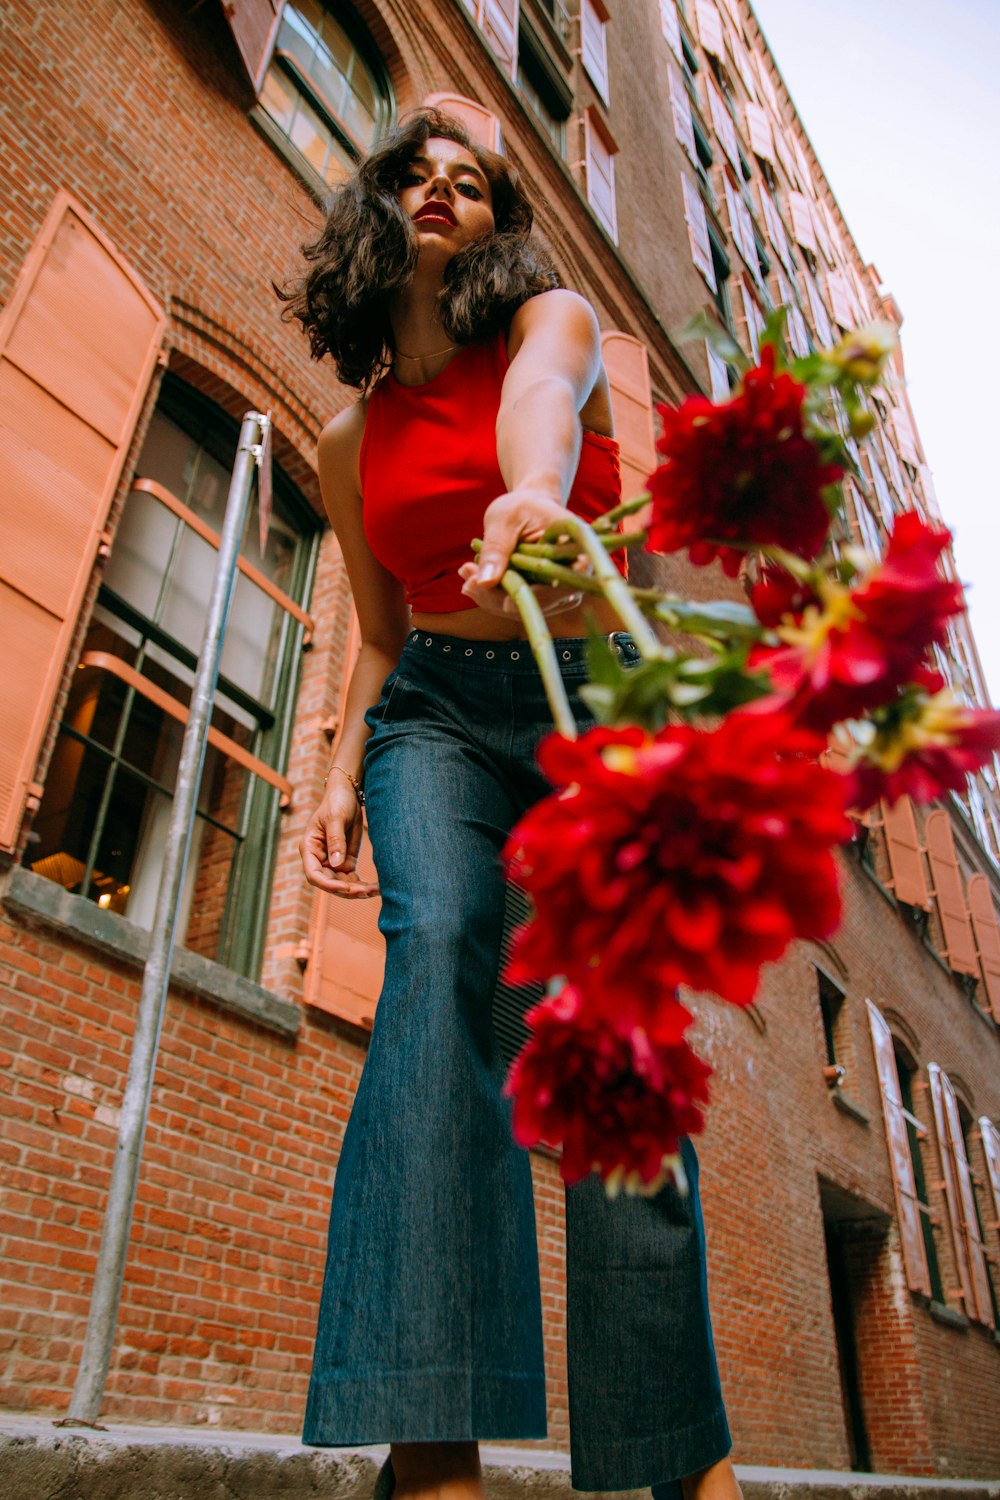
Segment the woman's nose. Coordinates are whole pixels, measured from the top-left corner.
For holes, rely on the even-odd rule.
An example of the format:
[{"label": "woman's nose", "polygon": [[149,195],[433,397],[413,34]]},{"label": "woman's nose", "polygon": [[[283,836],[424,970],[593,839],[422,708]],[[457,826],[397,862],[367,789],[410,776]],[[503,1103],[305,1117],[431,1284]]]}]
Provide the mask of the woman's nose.
[{"label": "woman's nose", "polygon": [[433,176],[428,183],[428,199],[439,195],[449,200],[453,195],[453,187],[450,179],[445,173],[440,173]]}]

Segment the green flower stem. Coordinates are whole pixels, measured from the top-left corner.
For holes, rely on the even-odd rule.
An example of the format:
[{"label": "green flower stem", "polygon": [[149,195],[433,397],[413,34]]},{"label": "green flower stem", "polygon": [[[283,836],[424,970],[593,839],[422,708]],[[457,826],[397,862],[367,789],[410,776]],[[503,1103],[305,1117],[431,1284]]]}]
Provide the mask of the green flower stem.
[{"label": "green flower stem", "polygon": [[[517,549],[519,553],[537,557],[550,558],[555,561],[575,559],[579,554],[579,549],[575,545],[564,543],[532,542],[520,542]],[[601,533],[598,538],[603,546],[609,553],[617,550],[644,546],[647,539],[645,531],[637,531],[630,533]],[[472,544],[474,550],[478,552],[482,542],[476,541]]]},{"label": "green flower stem", "polygon": [[558,666],[553,640],[538,602],[529,584],[514,569],[508,569],[501,578],[501,586],[514,601],[520,613],[532,651],[538,666],[556,729],[567,739],[577,738],[577,728]]},{"label": "green flower stem", "polygon": [[[697,606],[677,595],[663,593],[655,589],[629,586],[630,594],[643,612],[670,628],[692,634],[729,641],[734,638],[759,640],[764,632],[757,624],[742,626],[730,619],[717,620],[700,613]],[[562,586],[594,595],[604,596],[603,584],[591,575],[581,574],[550,559],[524,555],[520,547],[511,557],[511,566],[543,583]]]},{"label": "green flower stem", "polygon": [[622,503],[601,515],[592,524],[595,532],[602,533],[607,529],[615,526],[619,520],[641,512],[649,503],[651,498],[650,493],[646,492],[630,500]]},{"label": "green flower stem", "polygon": [[586,522],[570,511],[551,528],[556,536],[568,532],[579,543],[579,550],[587,556],[593,569],[593,575],[601,586],[601,591],[617,613],[622,623],[632,636],[640,655],[646,660],[656,660],[662,657],[662,646],[632,596],[629,587],[609,557],[600,540]]}]

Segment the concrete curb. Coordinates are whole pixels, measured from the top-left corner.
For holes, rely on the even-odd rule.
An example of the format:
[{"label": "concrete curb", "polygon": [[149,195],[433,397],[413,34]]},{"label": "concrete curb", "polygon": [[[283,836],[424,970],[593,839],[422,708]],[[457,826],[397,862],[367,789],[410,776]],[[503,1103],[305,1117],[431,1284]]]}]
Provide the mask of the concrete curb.
[{"label": "concrete curb", "polygon": [[[319,1450],[306,1448],[293,1437],[191,1428],[110,1427],[105,1431],[56,1427],[50,1417],[13,1413],[0,1415],[0,1500],[370,1500],[376,1474],[387,1450]],[[943,1480],[822,1471],[745,1467],[736,1468],[747,1500],[1000,1500],[1000,1480]],[[484,1447],[482,1451],[490,1500],[572,1500],[568,1456],[539,1449]],[[637,1500],[648,1500],[648,1492],[634,1492]]]}]

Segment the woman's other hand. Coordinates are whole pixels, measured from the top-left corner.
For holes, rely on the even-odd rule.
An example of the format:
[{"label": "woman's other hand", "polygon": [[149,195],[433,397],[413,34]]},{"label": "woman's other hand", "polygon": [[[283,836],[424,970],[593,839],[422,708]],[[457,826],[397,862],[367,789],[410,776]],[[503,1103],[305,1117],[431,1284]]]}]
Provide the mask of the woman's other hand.
[{"label": "woman's other hand", "polygon": [[309,822],[299,848],[307,881],[319,889],[349,899],[363,898],[379,895],[378,883],[363,881],[356,871],[363,830],[363,813],[350,780],[334,768],[325,795]]}]

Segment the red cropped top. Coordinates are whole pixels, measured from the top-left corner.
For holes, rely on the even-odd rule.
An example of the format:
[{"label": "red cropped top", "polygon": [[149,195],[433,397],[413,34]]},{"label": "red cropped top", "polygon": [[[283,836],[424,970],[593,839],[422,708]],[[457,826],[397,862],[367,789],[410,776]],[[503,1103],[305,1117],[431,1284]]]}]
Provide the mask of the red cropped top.
[{"label": "red cropped top", "polygon": [[[508,360],[503,332],[487,342],[464,346],[437,377],[416,387],[404,387],[391,372],[380,381],[369,398],[360,458],[364,529],[373,554],[404,586],[407,602],[415,612],[455,612],[471,607],[457,570],[471,556],[470,541],[481,534],[485,507],[507,489],[497,461],[495,427]],[[584,431],[579,464],[568,501],[568,509],[590,521],[619,502],[621,491],[618,445],[615,440]]]}]

